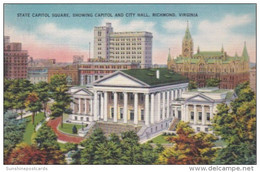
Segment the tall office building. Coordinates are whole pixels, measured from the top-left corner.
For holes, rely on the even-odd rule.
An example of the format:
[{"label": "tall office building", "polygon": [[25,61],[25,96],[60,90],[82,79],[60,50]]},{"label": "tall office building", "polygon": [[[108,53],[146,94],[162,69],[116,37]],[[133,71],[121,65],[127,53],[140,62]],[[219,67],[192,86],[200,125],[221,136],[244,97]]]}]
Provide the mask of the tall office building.
[{"label": "tall office building", "polygon": [[139,63],[142,68],[150,67],[152,64],[152,40],[153,36],[152,33],[143,31],[137,32],[113,32],[113,27],[112,29],[111,23],[106,23],[106,26],[95,27],[94,32],[94,58],[101,58],[108,59],[112,61],[121,62],[135,62]]},{"label": "tall office building", "polygon": [[4,36],[4,77],[7,79],[26,79],[27,77],[27,69],[28,63],[27,65],[28,58],[28,54],[27,50],[22,50],[22,44],[17,42],[10,42],[10,37],[8,36]]}]

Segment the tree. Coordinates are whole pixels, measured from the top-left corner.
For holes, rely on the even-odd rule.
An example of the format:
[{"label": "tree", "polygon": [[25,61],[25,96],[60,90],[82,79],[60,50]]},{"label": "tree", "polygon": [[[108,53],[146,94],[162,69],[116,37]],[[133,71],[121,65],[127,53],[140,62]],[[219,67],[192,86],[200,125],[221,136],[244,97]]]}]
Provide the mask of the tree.
[{"label": "tree", "polygon": [[60,149],[60,147],[57,141],[57,137],[51,128],[44,123],[43,125],[38,131],[35,138],[35,141],[37,145],[38,149],[42,150],[46,150],[47,154],[47,160],[49,163],[50,164],[65,164],[65,157],[63,153]]},{"label": "tree", "polygon": [[75,134],[77,134],[78,130],[77,132],[77,127],[74,125],[72,129],[72,133]]},{"label": "tree", "polygon": [[4,107],[6,112],[9,109],[15,109],[16,111],[16,113],[19,109],[20,111],[19,113],[20,115],[22,119],[23,111],[25,108],[25,101],[28,96],[29,93],[33,90],[33,86],[30,82],[30,81],[23,79],[16,79],[12,80],[5,80],[4,91]]},{"label": "tree", "polygon": [[216,78],[209,78],[211,79],[207,79],[206,82],[206,86],[209,87],[219,87],[220,81],[222,81]]},{"label": "tree", "polygon": [[215,157],[215,154],[216,150],[213,143],[216,139],[214,135],[201,132],[196,134],[192,128],[186,123],[182,121],[178,123],[176,132],[177,134],[176,136],[168,137],[168,140],[173,143],[174,143],[173,147],[164,150],[160,155],[158,159],[158,163],[161,164],[180,164],[185,165],[192,164],[196,165],[201,164],[208,164],[212,163]]},{"label": "tree", "polygon": [[26,119],[20,119],[18,120],[16,119],[17,115],[18,114],[10,111],[7,111],[4,115],[4,160],[6,164],[7,160],[7,159],[13,148],[15,148],[16,145],[22,141],[24,133],[26,126]]},{"label": "tree", "polygon": [[74,151],[78,150],[78,145],[73,143],[66,143],[64,147],[65,151],[66,152],[70,152],[68,151],[76,150]]},{"label": "tree", "polygon": [[52,92],[52,97],[55,101],[52,106],[51,108],[52,114],[52,116],[56,117],[61,116],[62,118],[61,123],[61,127],[63,127],[63,113],[71,113],[70,104],[72,101],[71,96],[68,92],[68,88],[66,79],[66,75],[55,75],[51,77],[50,88],[51,94]]},{"label": "tree", "polygon": [[197,89],[197,87],[198,87],[196,82],[195,81],[191,81],[190,79],[188,86],[188,90]]},{"label": "tree", "polygon": [[12,152],[8,158],[6,164],[25,165],[35,165],[44,164],[48,164],[47,159],[47,152],[44,150],[39,150],[36,146],[32,145],[29,145],[24,144],[17,146]]},{"label": "tree", "polygon": [[44,123],[43,125],[42,123],[42,126],[37,132],[35,139],[37,146],[41,149],[55,148],[59,149],[59,146],[57,142],[57,137],[51,128]]},{"label": "tree", "polygon": [[32,112],[32,124],[34,124],[34,122],[35,114],[41,110],[42,109],[42,105],[40,101],[39,100],[38,94],[36,92],[33,92],[29,93],[29,94],[25,101],[25,107],[26,107],[28,111]]},{"label": "tree", "polygon": [[103,132],[100,128],[96,128],[98,129],[95,129],[90,137],[81,143],[81,144],[84,148],[81,152],[80,163],[83,164],[94,164],[95,158],[95,153],[97,149],[99,144],[103,144],[103,143],[107,142],[106,137],[105,137]]},{"label": "tree", "polygon": [[39,100],[42,104],[43,109],[45,118],[46,116],[46,114],[47,104],[50,99],[49,84],[47,82],[41,81],[39,83],[35,84],[35,91],[38,95]]},{"label": "tree", "polygon": [[213,119],[213,127],[215,134],[220,136],[226,142],[227,146],[218,151],[218,152],[215,164],[256,164],[256,98],[253,92],[247,83],[244,84],[240,85],[236,88],[238,97],[232,102],[230,106],[223,104],[217,105],[217,112]]}]

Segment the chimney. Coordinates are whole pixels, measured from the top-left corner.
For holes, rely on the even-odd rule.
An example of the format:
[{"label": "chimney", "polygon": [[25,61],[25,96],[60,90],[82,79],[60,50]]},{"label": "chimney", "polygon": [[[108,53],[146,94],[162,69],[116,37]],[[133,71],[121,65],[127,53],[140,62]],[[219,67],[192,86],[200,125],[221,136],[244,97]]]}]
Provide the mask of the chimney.
[{"label": "chimney", "polygon": [[160,79],[160,74],[159,70],[156,70],[156,78],[159,79]]}]

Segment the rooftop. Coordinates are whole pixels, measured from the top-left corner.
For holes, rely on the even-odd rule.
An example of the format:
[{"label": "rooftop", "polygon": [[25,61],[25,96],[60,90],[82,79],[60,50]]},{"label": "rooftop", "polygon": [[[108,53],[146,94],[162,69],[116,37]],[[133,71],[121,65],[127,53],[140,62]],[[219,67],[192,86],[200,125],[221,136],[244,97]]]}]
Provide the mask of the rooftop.
[{"label": "rooftop", "polygon": [[[153,68],[151,69],[135,69],[125,70],[121,71],[145,83],[151,86],[157,86],[164,85],[175,84],[181,83],[188,82],[188,78],[169,70],[166,68]],[[159,79],[156,78],[156,71],[159,70]]]}]

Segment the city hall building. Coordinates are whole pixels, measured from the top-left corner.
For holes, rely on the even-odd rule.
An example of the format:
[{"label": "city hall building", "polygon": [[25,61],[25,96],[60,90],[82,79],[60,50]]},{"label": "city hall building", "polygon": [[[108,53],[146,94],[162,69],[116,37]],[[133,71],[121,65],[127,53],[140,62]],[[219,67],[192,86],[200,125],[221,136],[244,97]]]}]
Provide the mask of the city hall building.
[{"label": "city hall building", "polygon": [[142,127],[138,134],[140,138],[159,132],[168,128],[173,118],[173,112],[171,106],[171,102],[176,99],[181,97],[182,93],[186,91],[188,87],[188,79],[165,68],[161,68],[159,69],[136,69],[117,71],[94,82],[92,87],[87,88],[85,87],[74,87],[70,90],[73,97],[73,102],[71,106],[73,111],[69,118],[70,122],[80,123],[103,122],[108,123],[133,125]]}]

